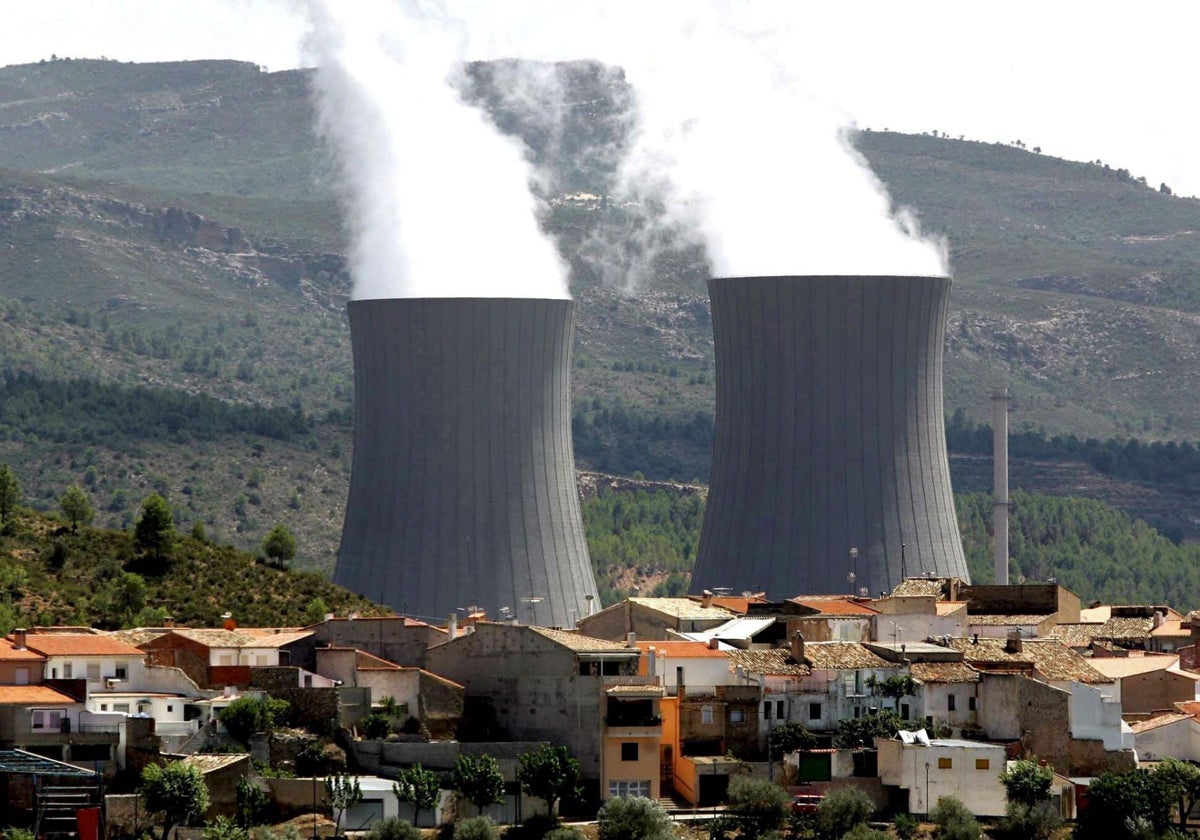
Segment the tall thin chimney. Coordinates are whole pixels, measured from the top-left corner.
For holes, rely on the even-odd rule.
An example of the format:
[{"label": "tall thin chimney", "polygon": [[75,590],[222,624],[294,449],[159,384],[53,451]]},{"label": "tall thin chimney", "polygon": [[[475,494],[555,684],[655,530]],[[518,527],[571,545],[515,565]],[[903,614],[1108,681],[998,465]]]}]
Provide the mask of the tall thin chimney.
[{"label": "tall thin chimney", "polygon": [[995,390],[992,395],[993,454],[994,470],[994,492],[993,515],[994,547],[994,578],[997,585],[1007,585],[1009,581],[1008,531],[1009,527],[1008,447],[1007,417],[1009,397],[1007,387]]}]

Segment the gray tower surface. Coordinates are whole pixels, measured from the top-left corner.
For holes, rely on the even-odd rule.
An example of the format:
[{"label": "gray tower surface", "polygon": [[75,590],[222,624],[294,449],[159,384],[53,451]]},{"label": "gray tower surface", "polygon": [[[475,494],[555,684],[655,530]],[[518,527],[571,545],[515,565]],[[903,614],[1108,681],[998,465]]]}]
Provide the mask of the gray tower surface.
[{"label": "gray tower surface", "polygon": [[584,536],[572,449],[569,379],[574,310],[573,301],[540,299],[425,298],[352,301],[348,304],[355,372],[355,440],[352,477],[334,582],[409,614],[442,619],[459,608],[478,605],[497,618],[501,607],[511,607],[521,620],[565,627],[587,614],[587,595],[598,596]]},{"label": "gray tower surface", "polygon": [[864,587],[873,595],[922,572],[968,579],[950,483],[943,416],[943,340],[950,285],[947,277],[816,276],[713,279],[709,283],[714,330],[717,390],[713,473],[691,591],[728,586],[736,591],[763,590],[775,600],[803,594],[850,593]]}]

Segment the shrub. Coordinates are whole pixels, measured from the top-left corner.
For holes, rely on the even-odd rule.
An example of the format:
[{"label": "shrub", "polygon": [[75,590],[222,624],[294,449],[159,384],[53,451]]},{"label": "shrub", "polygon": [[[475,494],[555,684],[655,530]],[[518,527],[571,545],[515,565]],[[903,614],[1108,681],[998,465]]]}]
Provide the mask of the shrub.
[{"label": "shrub", "polygon": [[506,833],[506,840],[542,840],[550,834],[558,830],[560,826],[557,817],[551,814],[535,813],[524,820],[520,826],[510,828]]},{"label": "shrub", "polygon": [[406,820],[395,817],[389,817],[376,822],[367,835],[367,840],[421,840],[421,831]]},{"label": "shrub", "polygon": [[741,837],[750,840],[779,827],[785,820],[789,812],[790,797],[785,791],[770,781],[746,776],[736,776],[730,780],[727,796],[727,810],[735,818]]},{"label": "shrub", "polygon": [[888,840],[889,835],[871,828],[866,822],[859,824],[841,837],[840,840]]},{"label": "shrub", "polygon": [[384,740],[390,733],[390,721],[387,716],[377,713],[372,713],[363,717],[359,723],[359,728],[363,738],[370,740]]},{"label": "shrub", "polygon": [[955,797],[941,797],[929,816],[936,825],[934,836],[935,840],[981,840],[981,831],[978,821],[960,800]]},{"label": "shrub", "polygon": [[8,827],[3,829],[2,836],[4,840],[36,840],[34,833],[30,829],[19,827]]},{"label": "shrub", "polygon": [[818,809],[817,818],[817,827],[819,836],[828,840],[838,840],[857,825],[865,823],[874,809],[874,805],[868,796],[859,789],[846,787],[830,792],[825,796]]},{"label": "shrub", "polygon": [[234,739],[244,744],[248,743],[251,737],[260,732],[269,732],[285,719],[289,706],[287,701],[270,698],[239,697],[219,712],[218,717],[229,733]]},{"label": "shrub", "polygon": [[454,825],[453,840],[499,840],[499,831],[494,821],[487,817],[481,816],[461,820]]},{"label": "shrub", "polygon": [[1049,798],[1051,786],[1053,782],[1053,770],[1048,766],[1042,766],[1034,759],[1023,759],[1014,762],[1008,770],[1001,774],[1000,780],[1005,787],[1007,799],[1012,802],[1031,806]]},{"label": "shrub", "polygon": [[896,814],[893,825],[896,835],[901,840],[912,840],[916,835],[919,825],[917,818],[907,813]]},{"label": "shrub", "polygon": [[1032,805],[1018,802],[1009,802],[1006,808],[1006,816],[999,826],[988,832],[997,840],[1049,840],[1062,825],[1064,821],[1057,808],[1046,800]]},{"label": "shrub", "polygon": [[642,797],[615,798],[608,799],[597,815],[599,840],[674,840],[674,832],[670,818],[659,803]]},{"label": "shrub", "polygon": [[226,817],[220,816],[211,823],[205,826],[201,834],[202,840],[249,840],[249,835],[246,830]]},{"label": "shrub", "polygon": [[561,826],[545,834],[543,840],[585,840],[584,835],[576,828],[569,826]]}]

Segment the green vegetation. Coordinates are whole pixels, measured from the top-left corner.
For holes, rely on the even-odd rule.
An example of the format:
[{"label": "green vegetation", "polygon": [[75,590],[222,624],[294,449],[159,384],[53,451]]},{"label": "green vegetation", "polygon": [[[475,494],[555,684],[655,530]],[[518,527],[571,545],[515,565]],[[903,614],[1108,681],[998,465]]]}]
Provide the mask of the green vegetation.
[{"label": "green vegetation", "polygon": [[432,811],[436,807],[441,789],[440,776],[433,771],[425,769],[418,763],[410,767],[399,770],[398,781],[393,784],[393,790],[399,802],[411,802],[414,807],[414,822],[419,820],[419,816],[422,811]]},{"label": "green vegetation", "polygon": [[475,806],[481,815],[488,806],[502,802],[504,794],[504,784],[503,777],[496,759],[489,755],[473,756],[460,754],[456,759],[449,778],[449,784]]},{"label": "green vegetation", "polygon": [[201,772],[197,766],[178,761],[164,765],[150,764],[144,768],[141,778],[141,790],[147,812],[162,814],[163,824],[161,839],[167,840],[173,827],[202,817],[209,804],[208,789]]},{"label": "green vegetation", "polygon": [[935,823],[934,840],[980,840],[982,833],[978,821],[966,806],[956,796],[941,797],[930,813],[930,819]]},{"label": "green vegetation", "polygon": [[459,820],[455,823],[452,836],[453,840],[500,840],[500,834],[497,824],[489,817],[481,816]]},{"label": "green vegetation", "polygon": [[818,836],[824,840],[831,840],[842,837],[859,825],[864,825],[874,810],[874,806],[869,797],[862,791],[856,788],[847,787],[834,790],[825,795],[819,806],[816,820]]},{"label": "green vegetation", "polygon": [[275,565],[280,568],[286,568],[296,554],[297,546],[295,537],[283,524],[277,524],[263,541],[262,548],[263,554]]},{"label": "green vegetation", "polygon": [[[1011,496],[1010,531],[1010,579],[1046,580],[1053,578],[1086,601],[1101,600],[1113,603],[1167,603],[1185,611],[1193,606],[1186,600],[1200,590],[1200,545],[1176,545],[1143,522],[1131,520],[1128,515],[1096,500],[1031,495],[1015,491]],[[989,531],[992,503],[989,495],[969,494],[956,497],[960,527],[973,582],[988,584],[993,578]]]},{"label": "green vegetation", "polygon": [[597,814],[598,840],[674,840],[675,836],[672,822],[662,805],[655,801],[640,797],[614,797],[607,800]]},{"label": "green vegetation", "polygon": [[269,697],[260,698],[247,696],[235,699],[218,714],[220,720],[232,737],[246,746],[255,734],[268,734],[285,722],[289,707],[289,702]]},{"label": "green vegetation", "polygon": [[389,817],[376,821],[367,835],[368,840],[421,840],[423,833],[412,824],[405,820],[395,817]]},{"label": "green vegetation", "polygon": [[558,801],[578,796],[580,789],[581,773],[579,764],[567,747],[544,744],[537,751],[520,754],[517,778],[523,792],[531,796],[540,798],[546,802],[548,815],[553,815]]},{"label": "green vegetation", "polygon": [[783,789],[769,780],[738,775],[730,779],[726,800],[727,810],[738,830],[738,837],[754,840],[780,828],[788,817],[791,798]]},{"label": "green vegetation", "polygon": [[342,819],[346,812],[362,801],[362,792],[358,777],[341,774],[336,774],[325,778],[324,783],[326,798],[334,814],[334,837],[339,835]]},{"label": "green vegetation", "polygon": [[13,516],[0,536],[0,630],[7,632],[19,624],[80,624],[111,629],[124,626],[158,625],[167,613],[180,623],[195,626],[218,626],[223,612],[230,611],[245,625],[283,626],[303,624],[308,614],[308,606],[316,599],[341,614],[354,610],[368,616],[385,611],[310,572],[292,572],[273,568],[230,546],[199,541],[189,536],[176,536],[169,569],[138,556],[131,533],[82,526],[73,532],[54,518],[27,512]]}]

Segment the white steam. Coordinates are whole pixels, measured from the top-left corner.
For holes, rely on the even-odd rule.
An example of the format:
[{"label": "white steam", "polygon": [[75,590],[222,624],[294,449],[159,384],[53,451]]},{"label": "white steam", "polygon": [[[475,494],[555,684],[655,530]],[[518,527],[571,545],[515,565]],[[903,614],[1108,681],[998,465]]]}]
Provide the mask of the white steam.
[{"label": "white steam", "polygon": [[656,18],[639,22],[642,33],[651,33],[656,45],[614,44],[639,105],[640,127],[619,174],[622,198],[639,206],[661,206],[662,214],[641,232],[637,260],[625,262],[630,272],[648,271],[655,246],[663,241],[663,230],[694,232],[706,248],[715,276],[811,274],[946,274],[949,269],[945,244],[939,239],[922,236],[913,211],[894,207],[885,187],[849,142],[849,118],[811,95],[819,80],[804,77],[800,68],[807,38],[831,36],[790,28],[780,6],[711,4],[655,6]]},{"label": "white steam", "polygon": [[521,142],[498,133],[485,114],[461,101],[455,81],[463,69],[471,22],[450,13],[441,3],[315,0],[306,6],[312,27],[306,46],[317,66],[316,81],[320,132],[333,149],[342,180],[351,244],[350,255],[356,298],[405,297],[567,297],[566,266],[537,224],[537,203],[529,188],[531,175]]}]

